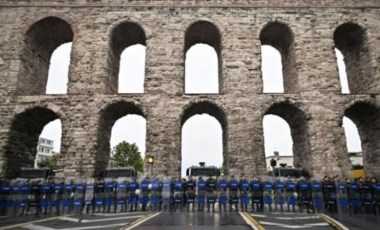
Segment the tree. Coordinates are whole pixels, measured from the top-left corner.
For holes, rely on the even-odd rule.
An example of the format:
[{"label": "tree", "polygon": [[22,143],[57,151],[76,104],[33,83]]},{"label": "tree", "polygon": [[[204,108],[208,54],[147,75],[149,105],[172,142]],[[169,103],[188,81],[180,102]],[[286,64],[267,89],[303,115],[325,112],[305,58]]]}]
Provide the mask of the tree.
[{"label": "tree", "polygon": [[125,167],[130,166],[135,167],[133,168],[137,171],[143,172],[143,160],[141,156],[141,154],[138,148],[135,144],[131,144],[125,141],[123,141],[114,147],[111,153],[110,166],[113,167]]},{"label": "tree", "polygon": [[54,170],[55,170],[59,169],[58,164],[59,155],[57,154],[54,155],[45,159],[38,163],[39,168],[48,168]]}]

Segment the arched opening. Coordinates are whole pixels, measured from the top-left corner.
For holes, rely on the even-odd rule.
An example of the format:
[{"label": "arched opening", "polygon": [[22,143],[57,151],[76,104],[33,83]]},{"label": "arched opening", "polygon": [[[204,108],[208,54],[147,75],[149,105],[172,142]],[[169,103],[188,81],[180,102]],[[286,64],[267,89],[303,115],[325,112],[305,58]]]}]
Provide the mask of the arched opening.
[{"label": "arched opening", "polygon": [[[145,142],[145,131],[143,129],[146,125],[145,116],[140,108],[135,104],[130,102],[120,101],[107,106],[106,108],[101,111],[99,121],[97,154],[95,162],[95,168],[94,175],[101,175],[107,167],[110,157],[111,147],[115,146],[122,141],[134,142],[140,146]],[[140,150],[145,152],[145,143],[144,146]],[[111,132],[112,134],[112,140],[111,137]]]},{"label": "arched opening", "polygon": [[51,56],[47,83],[46,88],[46,94],[67,94],[67,89],[70,60],[71,50],[72,46],[72,42],[71,42],[60,45],[58,48],[56,48]]},{"label": "arched opening", "polygon": [[185,70],[185,92],[188,94],[198,94],[215,93],[215,94],[219,92],[218,77],[218,57],[216,52],[214,48],[208,45],[202,44],[196,44],[191,47],[186,53]]},{"label": "arched opening", "polygon": [[118,79],[119,79],[118,88],[118,93],[144,93],[144,85],[145,67],[145,63],[146,47],[142,45],[138,44],[136,45],[132,45],[128,47],[122,52],[120,60],[120,69]]},{"label": "arched opening", "polygon": [[222,128],[219,122],[213,117],[204,113],[203,115],[195,115],[190,118],[183,124],[182,131],[182,141],[181,145],[182,147],[181,154],[182,152],[181,173],[182,177],[186,177],[186,169],[192,166],[199,166],[199,162],[204,162],[208,165],[210,165],[218,167],[222,167],[223,163],[223,147]]},{"label": "arched opening", "polygon": [[351,165],[355,168],[364,166],[363,165],[363,161],[362,152],[361,142],[357,127],[353,121],[347,117],[343,117],[343,126],[345,134],[346,139],[346,143],[348,154],[350,158]]},{"label": "arched opening", "polygon": [[226,152],[227,140],[227,124],[223,110],[213,103],[204,101],[206,102],[201,102],[192,104],[185,109],[181,119],[182,129],[181,139],[182,143],[181,154],[181,172],[183,177],[188,166],[198,166],[198,162],[204,162],[208,165],[212,165],[218,167],[222,166],[224,172],[228,172],[228,165]]},{"label": "arched opening", "polygon": [[62,131],[61,119],[57,119],[52,121],[45,125],[38,139],[37,152],[35,159],[34,166],[36,168],[50,167],[55,170],[58,169],[57,161],[60,155]]},{"label": "arched opening", "polygon": [[[110,37],[110,47],[108,57],[108,66],[109,80],[108,85],[110,93],[139,93],[144,92],[143,86],[141,90],[141,78],[144,79],[145,71],[145,56],[146,38],[144,30],[137,23],[125,21],[118,24],[112,29]],[[139,82],[138,86],[134,87],[133,82],[135,81]],[[134,46],[136,45],[142,45],[140,46]]]},{"label": "arched opening", "polygon": [[185,48],[184,52],[185,60],[185,83],[184,88],[185,94],[193,94],[218,93],[222,90],[221,56],[221,36],[218,28],[212,23],[205,21],[198,21],[189,26],[185,35]]},{"label": "arched opening", "polygon": [[294,167],[293,156],[293,141],[291,135],[291,131],[289,125],[285,120],[278,116],[274,115],[265,115],[263,121],[264,138],[265,152],[267,167],[267,171],[272,170],[269,163],[271,159],[275,159],[277,163],[277,167]]},{"label": "arched opening", "polygon": [[29,109],[15,116],[14,120],[12,122],[7,144],[5,150],[5,170],[6,176],[12,177],[16,177],[22,166],[23,167],[34,167],[34,165],[39,137],[44,127],[50,122],[60,118],[60,117],[54,112],[49,109],[41,107],[34,107],[36,108]]},{"label": "arched opening", "polygon": [[65,21],[56,17],[47,17],[33,24],[26,33],[25,44],[21,58],[22,62],[19,79],[18,78],[17,90],[18,94],[25,95],[33,95],[44,94],[46,91],[47,83],[51,57],[54,50],[61,45],[73,41],[73,32],[71,26]]},{"label": "arched opening", "polygon": [[[298,83],[298,79],[295,66],[294,43],[294,37],[292,32],[288,26],[282,23],[278,22],[271,22],[265,26],[262,30],[260,34],[260,40],[262,46],[268,45],[276,49],[281,55],[282,67],[283,85],[285,93],[293,93],[297,91]],[[264,73],[262,73],[263,81],[264,79]],[[268,88],[266,87],[262,89],[265,93],[264,89]]]},{"label": "arched opening", "polygon": [[271,46],[267,45],[261,45],[262,63],[261,67],[263,79],[263,93],[284,93],[282,66],[281,54],[277,49]]},{"label": "arched opening", "polygon": [[337,64],[338,68],[340,82],[341,88],[341,93],[344,94],[349,94],[350,92],[348,84],[347,74],[346,71],[346,66],[343,57],[342,53],[337,49],[335,47],[335,52],[337,60]]},{"label": "arched opening", "polygon": [[367,38],[364,29],[358,25],[354,23],[346,23],[341,25],[336,29],[334,33],[334,37],[335,47],[342,53],[344,62],[346,67],[346,71],[347,75],[349,92],[353,94],[368,93],[370,87],[372,83],[372,77],[371,64],[369,52],[367,44]]},{"label": "arched opening", "polygon": [[[286,126],[283,122],[286,122],[290,129],[290,137],[288,131],[284,130],[284,134],[288,140],[282,140],[284,143],[283,147],[284,149],[284,153],[288,154],[293,153],[293,167],[301,167],[312,173],[313,168],[311,159],[311,151],[309,139],[307,120],[305,113],[294,105],[287,102],[280,102],[272,105],[266,112],[264,118],[269,115],[273,115],[277,116],[277,121],[273,121],[273,117],[269,117],[271,122],[272,126],[280,123],[281,126]],[[276,130],[277,134],[279,134],[279,130],[278,127],[271,127]],[[265,146],[268,143],[265,138]],[[289,149],[292,144],[292,150]],[[293,142],[291,143],[291,138]],[[267,169],[269,166],[267,164]]]},{"label": "arched opening", "polygon": [[380,159],[380,145],[379,141],[380,135],[380,115],[379,111],[375,106],[368,103],[362,102],[358,102],[346,109],[344,116],[348,118],[353,121],[356,126],[361,140],[361,144],[363,161],[363,165],[367,172],[367,175],[372,176],[380,176],[380,170],[378,166]]}]

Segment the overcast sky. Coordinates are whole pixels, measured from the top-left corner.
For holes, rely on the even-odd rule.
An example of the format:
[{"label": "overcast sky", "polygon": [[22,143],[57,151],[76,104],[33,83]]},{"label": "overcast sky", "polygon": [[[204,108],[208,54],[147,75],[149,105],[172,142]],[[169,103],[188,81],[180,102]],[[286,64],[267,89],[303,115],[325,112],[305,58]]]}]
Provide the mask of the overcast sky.
[{"label": "overcast sky", "polygon": [[[222,154],[222,131],[221,126],[215,118],[205,114],[193,116],[186,121],[182,129],[182,174],[190,165],[198,165],[198,162],[203,161],[208,165],[221,166],[223,161]],[[198,44],[192,47],[186,55],[186,68],[185,92],[190,93],[218,93],[217,55],[213,49],[207,45]],[[145,58],[145,47],[141,45],[136,45],[128,48],[122,53],[119,77],[119,92],[140,93],[144,92]],[[279,151],[281,155],[292,155],[292,141],[288,124],[280,116],[266,115],[263,120],[265,149],[266,156],[273,155],[273,151]],[[137,145],[144,157],[145,150],[146,120],[138,115],[129,115],[118,120],[112,130],[110,145],[113,147],[124,140]],[[70,58],[71,42],[58,47],[52,56],[46,93],[51,94],[61,94],[67,92],[67,75]],[[262,67],[264,86],[264,92],[283,92],[283,87],[281,58],[277,50],[269,46],[262,46]],[[360,139],[356,127],[351,120],[344,118],[342,123],[346,133],[348,151],[353,152],[361,151]],[[46,125],[40,136],[54,140],[54,151],[60,152],[61,123],[58,119]],[[342,93],[349,93],[344,64],[339,50],[337,56],[342,88]]]}]

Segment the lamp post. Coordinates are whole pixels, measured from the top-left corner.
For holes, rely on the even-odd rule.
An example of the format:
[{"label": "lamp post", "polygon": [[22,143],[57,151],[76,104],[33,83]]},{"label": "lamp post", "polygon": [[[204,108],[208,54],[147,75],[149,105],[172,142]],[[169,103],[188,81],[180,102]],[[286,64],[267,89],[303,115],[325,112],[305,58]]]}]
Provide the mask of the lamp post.
[{"label": "lamp post", "polygon": [[154,160],[154,156],[150,155],[148,155],[147,158],[147,163],[151,165],[151,174],[153,177],[153,170]]}]

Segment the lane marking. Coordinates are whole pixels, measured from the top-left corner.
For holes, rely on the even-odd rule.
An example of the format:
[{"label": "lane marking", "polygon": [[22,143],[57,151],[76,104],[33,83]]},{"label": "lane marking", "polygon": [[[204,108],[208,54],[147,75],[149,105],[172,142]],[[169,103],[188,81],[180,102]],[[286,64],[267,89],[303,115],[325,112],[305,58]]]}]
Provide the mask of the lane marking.
[{"label": "lane marking", "polygon": [[317,215],[311,216],[301,216],[285,217],[273,217],[265,215],[259,214],[251,214],[251,216],[255,217],[264,218],[268,218],[282,220],[292,220],[296,219],[300,220],[313,219],[321,219],[321,217]]},{"label": "lane marking", "polygon": [[72,216],[74,214],[67,214],[69,215],[58,216],[44,219],[34,220],[36,221],[31,221],[23,223],[12,225],[0,228],[0,230],[3,230],[16,228],[21,227],[35,223],[39,223],[48,221],[58,219],[64,217]]},{"label": "lane marking", "polygon": [[120,216],[127,215],[131,214],[136,215],[146,214],[148,212],[126,212],[122,213],[96,213],[89,215],[92,216]]},{"label": "lane marking", "polygon": [[248,213],[246,212],[239,212],[239,213],[247,223],[249,225],[254,229],[257,230],[265,230],[265,228],[253,217]]},{"label": "lane marking", "polygon": [[324,220],[331,226],[334,228],[332,229],[341,230],[349,230],[348,228],[338,221],[334,219],[327,215],[320,213],[319,216]]},{"label": "lane marking", "polygon": [[121,227],[126,225],[129,223],[123,223],[121,224],[100,225],[83,227],[78,227],[72,228],[74,227],[64,228],[51,228],[45,227],[38,225],[32,224],[22,227],[31,230],[62,230],[66,229],[75,230],[80,230],[97,229],[106,229],[110,228]]},{"label": "lane marking", "polygon": [[123,230],[129,230],[134,228],[151,219],[157,216],[163,212],[158,212],[154,214],[149,214],[140,218],[139,219],[134,221],[131,224],[130,222],[130,226],[129,226]]},{"label": "lane marking", "polygon": [[60,220],[64,220],[72,222],[81,223],[99,222],[104,222],[116,220],[127,219],[140,218],[144,216],[145,215],[136,215],[134,216],[126,216],[110,218],[96,219],[84,219],[80,218],[66,217],[59,218]]},{"label": "lane marking", "polygon": [[[260,223],[264,225],[277,226],[284,228],[297,229],[306,228],[310,228],[318,226],[329,226],[329,224],[325,223],[306,224],[304,225],[290,225],[281,223],[269,222],[264,221],[260,221]],[[316,225],[317,224],[319,225]]]}]

